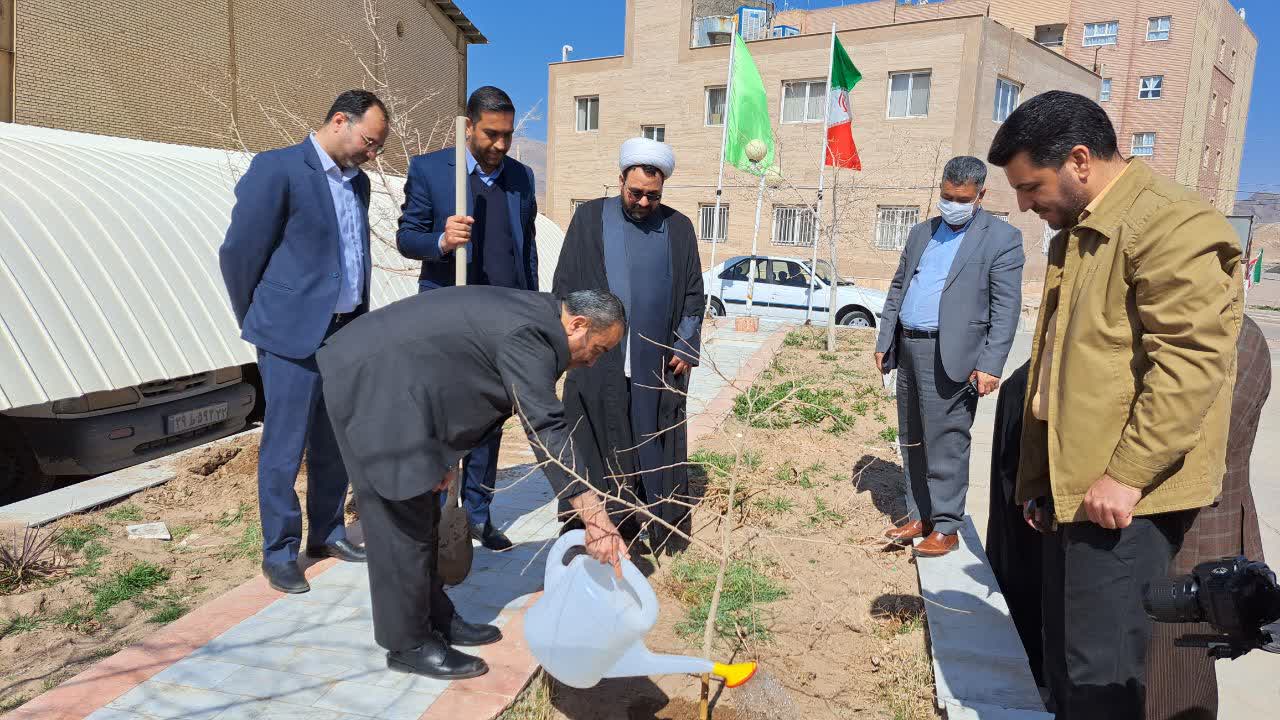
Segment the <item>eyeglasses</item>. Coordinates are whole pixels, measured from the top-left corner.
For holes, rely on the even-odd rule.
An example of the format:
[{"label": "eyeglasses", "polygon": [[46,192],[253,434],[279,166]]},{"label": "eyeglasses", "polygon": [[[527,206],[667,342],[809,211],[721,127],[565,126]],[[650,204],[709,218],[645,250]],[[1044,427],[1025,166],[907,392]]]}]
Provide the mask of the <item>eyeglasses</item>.
[{"label": "eyeglasses", "polygon": [[384,153],[385,147],[367,136],[357,129],[356,130],[355,119],[348,115],[346,117],[351,128],[361,139],[364,145],[365,151],[376,147],[375,155],[380,156]]},{"label": "eyeglasses", "polygon": [[646,193],[636,189],[626,188],[628,194],[633,202],[637,202],[643,198],[647,198],[652,203],[659,203],[662,198],[662,193],[656,192],[652,192]]}]

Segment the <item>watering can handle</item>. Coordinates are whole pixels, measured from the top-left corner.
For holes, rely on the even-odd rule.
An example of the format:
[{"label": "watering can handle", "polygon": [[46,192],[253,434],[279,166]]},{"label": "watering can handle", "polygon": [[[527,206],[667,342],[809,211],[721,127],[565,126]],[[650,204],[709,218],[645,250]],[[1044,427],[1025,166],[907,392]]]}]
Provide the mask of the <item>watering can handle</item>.
[{"label": "watering can handle", "polygon": [[565,555],[572,549],[577,546],[585,547],[585,530],[573,530],[563,534],[553,545],[546,560],[544,579],[544,589],[548,590],[556,585],[560,578],[569,570],[564,561]]}]

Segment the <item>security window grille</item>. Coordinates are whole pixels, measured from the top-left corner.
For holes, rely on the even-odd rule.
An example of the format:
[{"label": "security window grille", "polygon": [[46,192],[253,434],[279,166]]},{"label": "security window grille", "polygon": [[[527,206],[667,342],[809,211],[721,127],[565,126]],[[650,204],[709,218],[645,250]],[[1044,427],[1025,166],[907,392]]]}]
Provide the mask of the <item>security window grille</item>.
[{"label": "security window grille", "polygon": [[1147,41],[1159,41],[1168,40],[1170,36],[1171,24],[1171,16],[1164,16],[1149,18],[1146,38]]},{"label": "security window grille", "polygon": [[1054,229],[1046,222],[1043,226],[1042,237],[1042,253],[1047,255],[1052,239],[1057,235],[1058,231]]},{"label": "security window grille", "polygon": [[659,142],[665,142],[665,125],[644,125],[642,128],[642,136],[648,139],[655,140]]},{"label": "security window grille", "polygon": [[1111,78],[1103,78],[1101,84],[1101,89],[1099,98],[1101,102],[1108,102],[1111,98],[1112,82]]},{"label": "security window grille", "polygon": [[571,217],[575,214],[581,206],[589,202],[588,200],[578,199],[571,199]]},{"label": "security window grille", "polygon": [[577,98],[577,115],[576,128],[578,132],[595,131],[599,129],[599,100],[598,96]]},{"label": "security window grille", "polygon": [[1009,80],[997,77],[996,84],[993,117],[994,122],[1002,122],[1007,119],[1019,103],[1021,86]]},{"label": "security window grille", "polygon": [[931,71],[891,73],[888,107],[888,117],[893,118],[927,117],[931,82]]},{"label": "security window grille", "polygon": [[1156,141],[1156,133],[1152,132],[1145,132],[1132,134],[1131,153],[1132,156],[1152,156],[1154,153],[1154,149]]},{"label": "security window grille", "polygon": [[1162,93],[1163,77],[1161,74],[1156,76],[1145,76],[1140,79],[1140,84],[1139,99],[1159,99]]},{"label": "security window grille", "polygon": [[877,215],[874,244],[877,249],[884,250],[900,250],[904,248],[908,236],[911,229],[919,220],[919,208],[915,206],[877,206]]},{"label": "security window grille", "polygon": [[826,104],[826,94],[825,81],[793,81],[784,83],[783,90],[782,123],[822,122],[825,118]]},{"label": "security window grille", "polygon": [[712,204],[701,204],[699,208],[699,238],[705,242],[724,242],[727,234],[728,214],[728,204],[721,204],[719,210],[719,223],[717,228],[716,221],[716,206]]},{"label": "security window grille", "polygon": [[1083,39],[1084,47],[1113,45],[1117,44],[1118,30],[1118,21],[1096,23],[1089,23],[1085,25]]},{"label": "security window grille", "polygon": [[726,88],[722,86],[707,88],[705,94],[705,126],[724,126],[725,119],[726,97]]},{"label": "security window grille", "polygon": [[779,245],[812,247],[816,241],[817,233],[817,224],[813,209],[807,206],[774,206],[774,217],[772,243]]}]

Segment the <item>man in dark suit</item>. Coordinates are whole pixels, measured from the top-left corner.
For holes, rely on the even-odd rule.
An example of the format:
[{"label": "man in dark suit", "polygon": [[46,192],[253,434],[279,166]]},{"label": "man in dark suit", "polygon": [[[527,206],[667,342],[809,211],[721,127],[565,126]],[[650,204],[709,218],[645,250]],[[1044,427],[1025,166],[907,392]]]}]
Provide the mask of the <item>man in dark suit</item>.
[{"label": "man in dark suit", "polygon": [[369,218],[370,181],[358,167],[380,153],[388,132],[385,107],[374,94],[361,90],[342,92],[331,108],[322,127],[298,145],[257,154],[236,187],[236,201],[220,256],[223,278],[244,339],[256,346],[266,405],[259,460],[259,498],[263,540],[263,572],[273,589],[291,593],[306,592],[310,587],[296,562],[302,538],[302,515],[293,485],[305,450],[308,464],[308,554],[364,562],[364,551],[347,540],[343,514],[348,482],[325,408],[314,354],[325,338],[368,309],[370,271]]},{"label": "man in dark suit", "polygon": [[604,290],[583,290],[571,293],[562,301],[549,294],[479,286],[447,289],[402,300],[357,320],[329,340],[317,355],[328,410],[355,492],[369,551],[369,570],[375,640],[386,649],[390,669],[448,679],[474,677],[487,671],[484,661],[449,647],[489,644],[502,636],[496,627],[468,624],[458,617],[436,573],[440,492],[452,481],[458,461],[513,413],[519,414],[539,462],[557,495],[566,498],[586,527],[586,549],[593,558],[616,566],[626,547],[609,519],[602,498],[580,479],[586,464],[575,446],[555,384],[568,368],[588,366],[620,342],[626,323],[621,300]]},{"label": "man in dark suit", "polygon": [[[487,85],[473,92],[467,104],[467,171],[468,179],[467,216],[456,216],[455,151],[452,147],[411,159],[397,238],[398,249],[407,258],[421,260],[420,292],[455,284],[455,252],[461,247],[467,254],[467,283],[538,291],[538,262],[535,238],[536,203],[533,170],[508,156],[514,131],[514,106],[504,91]],[[499,551],[511,548],[511,543],[490,521],[490,510],[502,433],[500,427],[481,440],[465,460],[462,497],[469,514],[473,536],[489,549]]]},{"label": "man in dark suit", "polygon": [[981,209],[987,166],[976,157],[962,156],[951,159],[944,168],[938,207],[941,215],[912,228],[884,304],[874,363],[882,373],[898,368],[897,390],[899,434],[906,474],[907,523],[886,530],[888,540],[905,544],[924,536],[914,554],[926,557],[945,555],[957,547],[967,491],[971,430],[978,398],[995,391],[1018,325],[1024,257],[1021,232]]}]

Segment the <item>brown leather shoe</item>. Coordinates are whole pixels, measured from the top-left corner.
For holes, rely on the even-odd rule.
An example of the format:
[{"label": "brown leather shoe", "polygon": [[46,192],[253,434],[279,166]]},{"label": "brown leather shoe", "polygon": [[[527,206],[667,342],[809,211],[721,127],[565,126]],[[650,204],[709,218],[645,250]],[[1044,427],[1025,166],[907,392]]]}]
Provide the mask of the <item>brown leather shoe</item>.
[{"label": "brown leather shoe", "polygon": [[922,521],[918,520],[912,520],[901,526],[890,527],[884,534],[884,537],[893,543],[905,545],[910,544],[914,539],[922,537],[926,535],[926,528]]},{"label": "brown leather shoe", "polygon": [[954,551],[958,546],[958,534],[945,535],[940,532],[935,531],[914,547],[914,554],[918,557],[939,557]]}]

